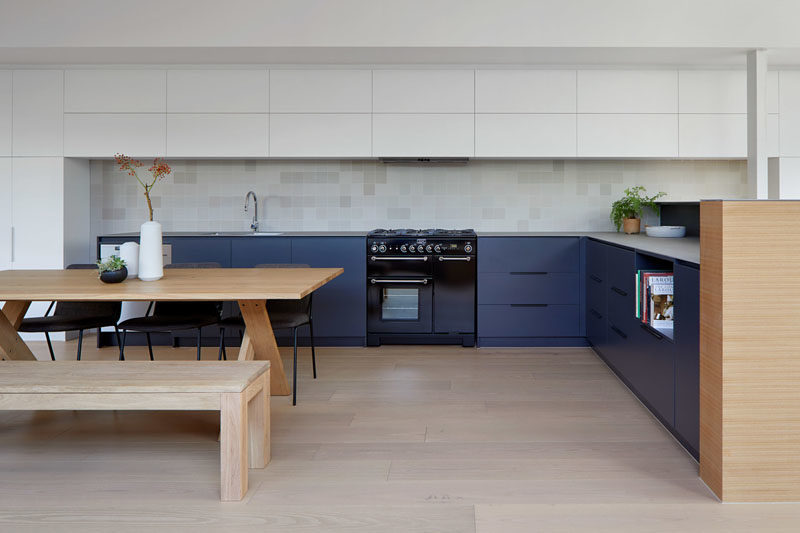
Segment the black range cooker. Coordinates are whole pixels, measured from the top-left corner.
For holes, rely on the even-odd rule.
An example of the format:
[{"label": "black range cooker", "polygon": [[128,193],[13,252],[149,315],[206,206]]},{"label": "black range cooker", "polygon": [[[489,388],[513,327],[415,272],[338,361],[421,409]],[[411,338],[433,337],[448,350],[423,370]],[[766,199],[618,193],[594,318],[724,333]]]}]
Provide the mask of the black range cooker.
[{"label": "black range cooker", "polygon": [[476,267],[477,236],[474,230],[414,230],[410,229],[390,230],[377,229],[367,235],[367,345],[394,344],[461,344],[465,346],[475,346]]}]

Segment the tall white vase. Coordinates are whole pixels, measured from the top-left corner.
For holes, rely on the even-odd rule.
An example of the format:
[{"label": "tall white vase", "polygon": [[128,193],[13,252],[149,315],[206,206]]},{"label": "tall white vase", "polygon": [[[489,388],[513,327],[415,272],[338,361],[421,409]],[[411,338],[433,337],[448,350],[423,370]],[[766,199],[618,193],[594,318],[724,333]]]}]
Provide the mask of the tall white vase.
[{"label": "tall white vase", "polygon": [[139,259],[138,278],[144,281],[154,281],[163,277],[162,236],[162,227],[160,223],[153,221],[149,221],[142,224],[140,234]]}]

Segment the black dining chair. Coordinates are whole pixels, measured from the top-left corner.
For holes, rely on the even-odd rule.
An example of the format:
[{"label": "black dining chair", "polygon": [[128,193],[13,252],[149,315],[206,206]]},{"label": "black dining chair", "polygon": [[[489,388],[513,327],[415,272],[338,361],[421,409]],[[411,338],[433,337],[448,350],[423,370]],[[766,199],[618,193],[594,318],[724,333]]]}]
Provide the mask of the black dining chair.
[{"label": "black dining chair", "polygon": [[[156,301],[150,303],[145,316],[125,320],[119,324],[119,328],[122,332],[121,357],[124,357],[124,349],[128,331],[145,333],[150,360],[154,360],[151,334],[158,332],[171,332],[197,329],[197,360],[201,360],[201,335],[203,327],[217,324],[220,319],[221,302],[205,301]],[[163,266],[165,269],[186,268],[220,268],[221,264],[214,262],[203,263],[175,263]]]},{"label": "black dining chair", "polygon": [[[312,293],[301,299],[297,300],[267,300],[267,309],[272,329],[291,329],[293,333],[293,368],[292,405],[296,405],[297,377],[297,328],[308,325],[309,329],[312,359],[313,379],[317,378],[312,312]],[[219,358],[227,358],[224,343],[225,329],[238,329],[241,337],[245,328],[244,318],[240,315],[226,318],[220,321],[220,349]],[[309,268],[309,265],[301,264],[258,264],[255,268]]]},{"label": "black dining chair", "polygon": [[[121,311],[121,302],[109,302],[53,301],[49,306],[43,317],[24,318],[18,331],[23,332],[44,332],[51,358],[55,360],[50,333],[57,332],[78,331],[77,361],[81,360],[83,337],[84,330],[109,326],[113,326],[120,346],[120,337],[117,325]],[[95,264],[71,264],[66,267],[67,271],[79,269],[92,270],[98,269]],[[120,347],[120,361],[123,356]]]}]

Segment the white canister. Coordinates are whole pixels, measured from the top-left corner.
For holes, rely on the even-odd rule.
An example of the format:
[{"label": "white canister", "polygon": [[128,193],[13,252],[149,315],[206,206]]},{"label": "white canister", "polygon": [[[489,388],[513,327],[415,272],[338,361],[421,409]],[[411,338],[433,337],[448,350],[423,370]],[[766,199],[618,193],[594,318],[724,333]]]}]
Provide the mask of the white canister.
[{"label": "white canister", "polygon": [[135,242],[125,242],[120,247],[120,258],[125,261],[129,278],[136,278],[138,274],[139,264],[139,244]]},{"label": "white canister", "polygon": [[139,259],[138,278],[144,281],[154,281],[160,279],[163,275],[162,238],[162,227],[160,223],[153,221],[149,221],[142,224],[140,234]]}]

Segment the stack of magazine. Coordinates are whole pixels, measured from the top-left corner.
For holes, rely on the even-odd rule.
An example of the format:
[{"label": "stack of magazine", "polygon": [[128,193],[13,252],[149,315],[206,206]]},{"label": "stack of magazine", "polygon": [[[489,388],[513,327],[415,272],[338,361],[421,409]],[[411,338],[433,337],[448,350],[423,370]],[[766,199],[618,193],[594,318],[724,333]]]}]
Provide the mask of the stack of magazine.
[{"label": "stack of magazine", "polygon": [[636,317],[646,324],[657,329],[673,329],[674,313],[674,276],[672,271],[648,270],[638,270],[636,274]]}]

